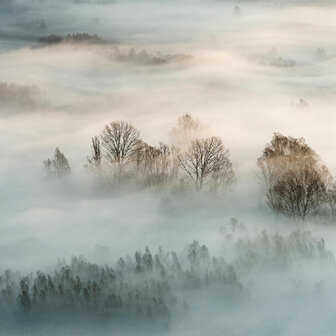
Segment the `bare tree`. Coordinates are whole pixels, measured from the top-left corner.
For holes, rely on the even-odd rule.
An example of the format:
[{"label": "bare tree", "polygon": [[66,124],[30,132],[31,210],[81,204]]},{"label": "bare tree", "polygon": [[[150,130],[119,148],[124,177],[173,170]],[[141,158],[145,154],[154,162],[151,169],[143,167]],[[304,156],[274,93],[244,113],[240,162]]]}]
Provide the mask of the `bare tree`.
[{"label": "bare tree", "polygon": [[305,165],[304,167],[296,170],[290,170],[283,175],[268,192],[271,207],[277,211],[287,216],[295,219],[299,219],[303,222],[316,214],[321,210],[321,206],[326,202],[327,191],[326,186],[322,177],[323,172]]},{"label": "bare tree", "polygon": [[112,175],[110,174],[107,166],[103,159],[104,159],[102,150],[101,139],[96,136],[91,139],[92,142],[91,147],[91,155],[87,157],[87,164],[83,167],[92,173],[97,183],[100,187],[105,188],[109,186],[112,182]]},{"label": "bare tree", "polygon": [[143,141],[141,140],[139,140],[134,150],[133,159],[133,163],[134,167],[133,168],[135,171],[136,179],[140,179],[140,174],[142,174],[142,169],[144,157],[145,150],[149,145]]},{"label": "bare tree", "polygon": [[134,156],[138,145],[140,140],[140,131],[133,127],[130,123],[122,121],[116,121],[105,126],[105,127],[101,135],[102,146],[106,149],[106,157],[109,162],[117,167],[117,171],[119,178],[120,178],[126,167],[134,160]]},{"label": "bare tree", "polygon": [[211,179],[210,184],[212,192],[217,193],[221,190],[224,190],[228,188],[232,185],[235,180],[235,175],[233,169],[232,164],[230,160],[228,160],[220,166],[216,167],[211,175]]},{"label": "bare tree", "polygon": [[159,147],[150,146],[146,144],[143,149],[142,164],[142,173],[145,185],[156,185],[165,183],[174,179],[177,175],[178,167],[176,163],[176,158],[174,149],[163,143],[159,143]]},{"label": "bare tree", "polygon": [[54,157],[53,159],[48,159],[43,162],[44,168],[46,175],[46,177],[50,179],[61,178],[70,174],[71,173],[71,169],[67,159],[63,153],[58,149],[60,148],[56,148],[55,152]]},{"label": "bare tree", "polygon": [[271,143],[266,146],[262,156],[258,159],[257,163],[260,169],[267,188],[267,204],[276,214],[280,213],[292,218],[304,221],[318,213],[321,209],[322,205],[326,202],[327,190],[330,179],[330,175],[328,169],[322,164],[318,155],[305,142],[303,138],[286,137],[279,133],[275,133]]},{"label": "bare tree", "polygon": [[91,139],[92,143],[91,148],[91,156],[88,156],[87,159],[88,163],[86,167],[87,168],[92,170],[99,175],[101,174],[102,170],[102,158],[101,143],[100,139],[96,136]]},{"label": "bare tree", "polygon": [[184,149],[194,140],[202,136],[205,127],[200,122],[198,119],[194,119],[191,115],[187,114],[179,117],[177,123],[176,127],[175,127],[169,132],[169,136],[171,141],[175,146],[179,148]]},{"label": "bare tree", "polygon": [[195,184],[197,191],[201,191],[205,183],[212,175],[221,173],[223,177],[228,173],[227,177],[232,176],[232,167],[229,158],[229,151],[224,146],[221,139],[217,137],[211,137],[204,139],[198,139],[193,141],[184,153],[178,156],[181,167],[185,171]]}]

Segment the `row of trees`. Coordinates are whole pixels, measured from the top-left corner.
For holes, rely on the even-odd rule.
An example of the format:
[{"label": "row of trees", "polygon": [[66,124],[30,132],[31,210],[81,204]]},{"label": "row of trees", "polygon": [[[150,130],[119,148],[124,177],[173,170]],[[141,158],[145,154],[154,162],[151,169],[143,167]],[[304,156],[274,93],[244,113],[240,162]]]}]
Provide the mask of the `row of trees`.
[{"label": "row of trees", "polygon": [[25,276],[7,270],[0,277],[0,309],[2,317],[21,312],[25,314],[29,320],[38,315],[40,321],[44,319],[53,321],[53,316],[60,316],[82,317],[88,314],[92,316],[103,316],[108,320],[123,319],[129,322],[133,319],[152,322],[157,321],[168,323],[172,314],[180,314],[188,310],[188,303],[182,298],[175,297],[181,294],[181,290],[198,290],[205,287],[218,287],[239,293],[242,288],[232,266],[228,264],[221,258],[210,258],[207,247],[195,241],[191,244],[186,246],[185,250],[179,254],[172,252],[167,253],[161,247],[154,256],[147,246],[144,252],[137,251],[133,257],[120,258],[113,268],[108,266],[103,267],[90,263],[82,257],[78,258],[73,258],[70,264],[61,263],[53,274],[47,274],[39,272]]},{"label": "row of trees", "polygon": [[[91,155],[87,157],[86,171],[91,172],[100,186],[107,189],[112,189],[124,184],[130,184],[145,187],[157,186],[189,190],[192,186],[199,192],[204,190],[216,193],[228,190],[235,180],[230,154],[220,138],[212,136],[206,137],[206,127],[188,114],[178,118],[177,125],[170,131],[169,135],[172,145],[161,143],[157,146],[152,146],[142,141],[140,131],[131,124],[124,121],[115,121],[105,126],[100,134],[92,138]],[[283,215],[303,222],[316,216],[321,216],[336,219],[336,187],[334,179],[315,151],[305,143],[305,139],[285,136],[279,133],[275,133],[270,143],[266,145],[262,155],[257,161],[261,177],[266,190],[266,202],[270,209],[277,215]],[[70,166],[64,155],[57,148],[53,159],[44,161],[45,173],[50,178],[64,177],[70,173]]]},{"label": "row of trees", "polygon": [[0,82],[0,102],[4,104],[12,104],[24,106],[33,108],[41,105],[48,104],[47,99],[43,95],[39,87],[35,85],[21,85],[12,83],[10,84],[6,82]]},{"label": "row of trees", "polygon": [[298,262],[310,261],[317,260],[334,263],[335,258],[331,251],[326,248],[326,242],[322,239],[317,239],[312,236],[311,232],[298,230],[294,231],[287,235],[283,235],[278,233],[272,233],[266,230],[259,232],[252,238],[241,238],[241,233],[237,233],[232,237],[228,241],[225,235],[225,244],[232,244],[235,255],[235,257],[232,263],[235,268],[240,275],[251,270],[256,268],[283,269],[293,266]]},{"label": "row of trees", "polygon": [[117,48],[114,48],[114,54],[113,56],[116,60],[124,62],[132,62],[143,65],[158,65],[165,64],[173,62],[182,61],[186,60],[190,58],[190,56],[182,54],[163,54],[160,52],[152,53],[145,50],[139,51],[141,52],[136,52],[134,48],[131,48],[128,52],[122,51]]},{"label": "row of trees", "polygon": [[239,279],[255,268],[284,269],[306,261],[319,260],[325,262],[334,262],[334,256],[327,249],[323,239],[319,240],[313,237],[310,232],[295,231],[287,235],[273,234],[265,230],[257,234],[252,239],[250,234],[245,237],[241,233],[242,228],[237,225],[237,221],[232,221],[227,229],[234,235],[229,237],[224,233],[225,247],[229,247],[230,255],[234,252],[232,264],[227,263],[222,257],[211,257],[206,246],[194,241],[186,246],[182,252],[165,252],[161,247],[154,255],[147,246],[143,251],[138,250],[133,257],[120,258],[113,267],[94,264],[89,262],[83,257],[74,257],[69,264],[64,261],[60,261],[54,272],[49,274],[38,271],[24,276],[10,270],[0,274],[0,322],[5,323],[8,318],[19,313],[29,321],[38,316],[39,323],[45,321],[49,323],[58,319],[92,317],[104,317],[106,321],[125,320],[128,324],[133,320],[152,323],[158,322],[168,324],[172,316],[186,313],[190,307],[183,297],[183,293],[197,291],[207,288],[221,289],[219,292],[239,295],[243,289]]},{"label": "row of trees", "polygon": [[162,143],[157,146],[152,146],[144,142],[140,137],[140,131],[128,122],[118,121],[106,125],[101,134],[92,139],[92,154],[88,158],[87,168],[105,181],[115,182],[136,180],[136,182],[146,186],[161,185],[180,185],[188,186],[188,179],[199,192],[206,188],[216,191],[227,188],[234,180],[234,175],[228,151],[219,137],[200,138],[202,127],[198,120],[193,119],[190,115],[184,115],[178,119],[177,126],[171,131],[170,136],[173,146]]},{"label": "row of trees", "polygon": [[[92,138],[91,153],[87,158],[86,170],[92,173],[99,185],[107,189],[115,188],[123,184],[130,184],[144,186],[177,186],[181,188],[189,188],[193,185],[197,191],[206,190],[217,192],[227,189],[234,181],[234,174],[229,151],[219,137],[202,137],[203,127],[198,120],[194,119],[189,115],[184,115],[178,119],[177,126],[171,130],[170,135],[173,145],[161,143],[157,146],[152,146],[144,142],[140,136],[140,131],[131,124],[124,121],[116,121],[106,125],[101,134]],[[44,160],[44,169],[48,178],[57,178],[67,176],[70,172],[70,166],[63,153],[56,149],[54,159]]]},{"label": "row of trees", "polygon": [[102,39],[96,35],[92,35],[85,33],[73,33],[65,36],[57,35],[53,34],[40,37],[39,40],[40,43],[50,44],[69,43],[91,43],[98,44],[103,43]]}]

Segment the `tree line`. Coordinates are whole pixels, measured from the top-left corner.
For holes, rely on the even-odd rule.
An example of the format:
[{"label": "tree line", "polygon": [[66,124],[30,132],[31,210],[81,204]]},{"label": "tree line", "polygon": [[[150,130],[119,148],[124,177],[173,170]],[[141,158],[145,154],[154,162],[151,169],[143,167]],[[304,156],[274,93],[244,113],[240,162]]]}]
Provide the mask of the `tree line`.
[{"label": "tree line", "polygon": [[[230,157],[230,153],[219,137],[208,137],[200,138],[203,127],[200,122],[189,115],[184,115],[178,119],[177,126],[171,130],[170,134],[173,144],[171,146],[161,142],[158,146],[149,145],[141,139],[139,130],[130,123],[123,121],[115,121],[105,126],[100,134],[91,139],[91,153],[87,158],[85,169],[93,175],[98,185],[106,189],[118,188],[118,186],[128,184],[144,187],[165,186],[175,186],[182,189],[194,188],[198,191],[206,190],[216,192],[226,190],[234,181],[234,173]],[[55,179],[69,175],[71,170],[69,163],[64,154],[57,147],[53,159],[44,160],[44,169],[49,179]]]},{"label": "tree line", "polygon": [[46,99],[44,98],[40,88],[35,85],[21,85],[13,83],[0,82],[0,102],[6,104],[12,104],[35,108],[40,105],[43,105],[48,103]]},{"label": "tree line", "polygon": [[[87,158],[86,170],[92,174],[100,187],[110,190],[115,189],[123,185],[131,185],[141,187],[165,187],[177,190],[190,192],[194,189],[199,192],[223,193],[228,191],[235,181],[235,175],[230,157],[230,152],[220,137],[212,136],[205,136],[206,128],[201,122],[187,114],[178,118],[176,126],[170,131],[169,135],[172,145],[161,143],[157,146],[149,145],[141,139],[141,132],[129,122],[123,121],[114,121],[104,127],[100,134],[92,138],[91,145],[91,153]],[[265,190],[266,204],[276,215],[283,215],[296,221],[304,221],[318,216],[332,220],[336,220],[336,188],[335,179],[315,151],[302,139],[275,133],[270,143],[266,145],[262,155],[258,158],[257,163]],[[68,161],[62,152],[57,148],[53,159],[44,160],[44,169],[48,178],[53,179],[63,177],[70,174],[71,169]]]},{"label": "tree line", "polygon": [[153,323],[168,324],[172,315],[187,313],[189,305],[183,297],[177,297],[182,291],[192,291],[216,286],[224,290],[241,292],[242,287],[232,266],[222,258],[210,257],[207,247],[195,241],[187,246],[182,253],[166,252],[161,248],[153,255],[147,246],[143,252],[137,251],[133,257],[120,258],[114,266],[99,266],[89,262],[83,257],[74,257],[69,264],[60,261],[54,273],[48,274],[39,271],[24,276],[7,269],[0,277],[0,314],[5,321],[9,316],[16,315],[26,317],[28,322],[38,316],[40,322],[53,320],[55,316],[59,318],[91,316],[102,317],[110,321],[126,320],[128,323],[133,320]]},{"label": "tree line", "polygon": [[102,39],[96,35],[92,35],[85,33],[73,33],[65,36],[53,34],[49,35],[42,36],[38,39],[40,43],[49,44],[70,43],[89,43],[100,44],[105,42]]},{"label": "tree line", "polygon": [[160,52],[151,53],[144,49],[139,52],[132,48],[128,51],[122,51],[116,47],[113,49],[114,53],[113,57],[118,61],[125,62],[133,62],[142,65],[158,65],[167,64],[173,62],[183,61],[187,60],[192,56],[181,54],[164,54]]},{"label": "tree line", "polygon": [[206,290],[216,290],[228,297],[244,295],[245,291],[240,280],[251,272],[262,268],[271,270],[275,269],[286,270],[303,262],[317,261],[334,264],[334,256],[327,248],[323,239],[318,240],[309,232],[297,230],[287,235],[273,234],[265,229],[254,236],[241,234],[247,229],[233,218],[228,226],[221,228],[224,247],[229,248],[229,255],[233,260],[229,263],[224,258],[225,250],[217,257],[211,256],[207,247],[195,240],[178,253],[174,251],[168,252],[159,247],[155,254],[147,247],[143,250],[137,250],[132,257],[128,256],[119,258],[115,264],[102,266],[90,262],[83,257],[73,257],[70,262],[60,261],[54,271],[47,273],[40,271],[23,275],[8,269],[0,274],[0,319],[2,326],[15,317],[20,318],[20,324],[30,323],[37,317],[39,326],[43,323],[64,322],[68,319],[87,318],[100,321],[102,317],[107,321],[115,322],[122,321],[126,323],[149,323],[152,327],[156,325],[160,328],[168,326],[172,318],[186,315],[190,307],[185,298],[185,294]]},{"label": "tree line", "polygon": [[225,249],[234,254],[232,264],[240,278],[247,272],[260,268],[274,270],[285,269],[292,266],[296,267],[298,262],[309,261],[321,261],[324,263],[334,264],[335,258],[332,252],[327,248],[325,240],[322,238],[318,239],[312,235],[311,231],[305,231],[298,229],[288,234],[275,233],[265,229],[251,232],[244,224],[238,223],[238,219],[232,218],[228,225],[220,227],[220,233],[222,237]]}]

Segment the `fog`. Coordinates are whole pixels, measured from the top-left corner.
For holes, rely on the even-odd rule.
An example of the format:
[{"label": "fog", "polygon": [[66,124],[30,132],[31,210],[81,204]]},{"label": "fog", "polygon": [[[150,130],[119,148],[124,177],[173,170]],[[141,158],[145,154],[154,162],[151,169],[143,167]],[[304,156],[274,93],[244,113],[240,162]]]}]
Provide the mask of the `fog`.
[{"label": "fog", "polygon": [[[335,97],[336,46],[334,42],[336,6],[330,1],[186,1],[40,1],[0,0],[0,286],[0,331],[1,335],[185,335],[332,335],[336,325],[334,313],[336,233],[334,220],[316,216],[302,223],[275,213],[267,205],[266,192],[257,162],[275,132],[306,140],[334,177],[336,171],[334,126],[336,122]],[[114,121],[125,120],[141,131],[140,138],[150,146],[158,146],[161,141],[174,146],[172,128],[177,127],[178,117],[189,114],[202,125],[202,137],[218,136],[229,151],[235,182],[222,193],[196,192],[183,169],[176,181],[156,186],[140,186],[135,183],[108,186],[97,183],[97,177],[85,167],[91,154],[92,137],[101,135],[105,126]],[[67,157],[72,173],[62,178],[51,180],[47,178],[44,160],[52,159],[56,147]],[[65,295],[53,299],[48,291],[46,304],[33,297],[33,285],[42,286],[37,271],[47,274],[56,286],[64,285]],[[72,294],[73,287],[63,270],[70,270],[74,280],[78,276],[84,284],[95,282],[101,287],[99,302],[91,301],[93,294]],[[116,301],[104,303],[112,292],[123,300],[123,305]],[[153,265],[146,265],[147,247],[151,250]],[[86,33],[85,41],[80,41],[76,33]],[[126,260],[125,269],[120,268],[119,258]],[[31,298],[22,295],[27,284]],[[72,258],[83,258],[80,268]],[[189,182],[185,190],[178,179]],[[134,256],[137,251],[141,254],[141,263]],[[98,268],[93,271],[90,263],[95,263]]]}]

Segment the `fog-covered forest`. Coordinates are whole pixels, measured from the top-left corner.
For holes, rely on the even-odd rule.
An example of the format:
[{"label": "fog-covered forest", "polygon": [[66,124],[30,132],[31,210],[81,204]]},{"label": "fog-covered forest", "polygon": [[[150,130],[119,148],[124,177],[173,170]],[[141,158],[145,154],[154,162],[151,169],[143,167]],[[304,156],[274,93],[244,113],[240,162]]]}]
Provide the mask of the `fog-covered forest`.
[{"label": "fog-covered forest", "polygon": [[336,327],[336,261],[336,185],[335,134],[336,8],[332,0],[68,0],[0,0],[0,335],[74,336],[141,335],[194,336],[268,336],[333,335]]}]

